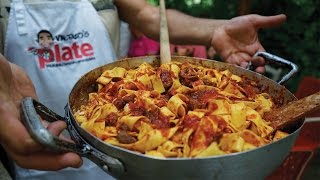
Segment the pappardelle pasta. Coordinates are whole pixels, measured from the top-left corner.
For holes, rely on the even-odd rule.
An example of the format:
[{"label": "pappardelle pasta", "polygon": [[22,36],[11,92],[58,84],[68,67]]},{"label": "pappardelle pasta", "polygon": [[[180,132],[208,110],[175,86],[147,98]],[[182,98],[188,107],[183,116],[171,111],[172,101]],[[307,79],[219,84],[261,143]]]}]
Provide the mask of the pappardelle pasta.
[{"label": "pappardelle pasta", "polygon": [[265,112],[269,111],[275,105],[270,95],[261,91],[256,83],[245,78],[233,74],[227,70],[221,71],[187,63],[173,62],[155,68],[145,62],[135,69],[126,69],[119,67],[104,71],[97,80],[98,86],[98,91],[89,94],[89,101],[73,114],[80,126],[104,142],[151,156],[162,157],[206,157],[244,151],[252,149],[282,138],[286,136],[285,132],[277,131],[274,136],[267,136],[273,129],[262,117]]}]

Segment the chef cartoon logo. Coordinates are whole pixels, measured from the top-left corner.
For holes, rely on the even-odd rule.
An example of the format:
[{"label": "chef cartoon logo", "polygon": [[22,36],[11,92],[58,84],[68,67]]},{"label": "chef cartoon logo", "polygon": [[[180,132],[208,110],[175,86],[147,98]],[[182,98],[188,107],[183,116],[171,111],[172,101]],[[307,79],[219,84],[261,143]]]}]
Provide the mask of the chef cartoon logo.
[{"label": "chef cartoon logo", "polygon": [[90,61],[95,59],[94,54],[93,48],[91,44],[86,42],[82,42],[91,34],[85,31],[73,34],[62,35],[58,35],[54,36],[50,31],[44,29],[37,32],[37,47],[29,47],[28,52],[36,57],[39,63],[40,70],[45,68],[54,67],[65,66],[86,61]]},{"label": "chef cartoon logo", "polygon": [[37,37],[37,41],[41,47],[45,50],[49,50],[52,47],[53,43],[53,37],[51,33],[49,31],[45,30],[41,30],[38,34]]},{"label": "chef cartoon logo", "polygon": [[50,59],[50,50],[54,43],[53,41],[53,37],[51,33],[47,30],[42,30],[38,32],[37,37],[37,41],[40,47],[40,48],[31,47],[27,50],[31,53],[38,56],[43,58],[44,59],[48,59],[46,60],[52,61],[52,59]]}]

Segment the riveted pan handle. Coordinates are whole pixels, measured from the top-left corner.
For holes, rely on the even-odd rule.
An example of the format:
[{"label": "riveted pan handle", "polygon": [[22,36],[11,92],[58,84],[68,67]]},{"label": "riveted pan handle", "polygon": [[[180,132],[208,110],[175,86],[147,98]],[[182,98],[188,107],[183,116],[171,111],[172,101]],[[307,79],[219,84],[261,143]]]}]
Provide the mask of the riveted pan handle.
[{"label": "riveted pan handle", "polygon": [[21,114],[22,120],[29,133],[33,138],[46,147],[54,151],[60,152],[64,151],[68,151],[75,152],[79,154],[85,154],[85,146],[80,145],[69,142],[61,139],[51,134],[43,125],[40,120],[39,115],[47,120],[47,121],[52,122],[60,120],[64,120],[64,118],[57,114],[52,111],[40,103],[28,97],[22,101],[21,110]]},{"label": "riveted pan handle", "polygon": [[282,65],[283,65],[291,69],[287,74],[282,77],[280,81],[278,81],[278,84],[282,84],[288,80],[294,75],[298,72],[298,66],[290,61],[277,56],[266,52],[258,52],[253,56],[259,56],[264,58],[268,61],[275,64]]},{"label": "riveted pan handle", "polygon": [[45,128],[41,122],[39,115],[43,118],[50,122],[61,120],[65,120],[65,119],[52,111],[42,104],[36,101],[29,96],[22,101],[21,106],[21,118],[30,135],[37,141],[44,146],[53,151],[58,152],[73,152],[77,153],[81,156],[86,157],[93,161],[105,171],[113,175],[118,176],[125,172],[123,164],[119,160],[105,154],[99,151],[83,141],[77,140],[77,143],[74,143],[63,140],[56,136],[52,134]]}]

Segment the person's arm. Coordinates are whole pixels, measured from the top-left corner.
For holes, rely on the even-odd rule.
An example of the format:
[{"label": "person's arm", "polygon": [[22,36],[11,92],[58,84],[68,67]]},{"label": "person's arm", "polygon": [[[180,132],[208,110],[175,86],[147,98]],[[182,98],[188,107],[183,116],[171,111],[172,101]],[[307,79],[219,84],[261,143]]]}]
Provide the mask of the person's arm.
[{"label": "person's arm", "polygon": [[[247,61],[253,61],[253,64],[257,67],[256,71],[260,72],[264,72],[264,60],[261,58],[252,59],[252,56],[258,51],[265,51],[259,41],[257,32],[261,28],[266,28],[276,26],[282,24],[286,19],[285,15],[270,16],[250,15],[237,17],[229,20],[220,20],[197,18],[184,14],[175,10],[168,9],[167,12],[167,17],[170,39],[171,42],[177,44],[188,44],[209,45],[213,46],[219,55],[227,62],[243,66],[247,66]],[[144,0],[114,0],[115,3],[118,8],[119,12],[121,18],[153,39],[159,39],[159,9],[150,5]]]},{"label": "person's arm", "polygon": [[[20,120],[20,104],[23,98],[24,97],[29,96],[36,99],[36,93],[33,84],[23,69],[14,64],[10,63],[0,54],[0,143],[3,147],[9,156],[11,158],[20,166],[24,168],[43,170],[58,170],[67,167],[79,167],[82,163],[80,156],[74,153],[56,153],[50,152],[33,140]],[[48,124],[47,129],[55,135],[59,135],[66,126],[65,122],[61,121]]]},{"label": "person's arm", "polygon": [[[170,41],[175,44],[190,44],[209,45],[211,42],[212,31],[226,22],[226,20],[216,20],[197,18],[184,14],[176,10],[171,9],[167,9],[167,17],[168,27],[170,34]],[[115,3],[119,11],[120,18],[139,30],[149,37],[158,40],[159,38],[160,19],[159,8],[150,5],[144,0],[114,0]]]}]

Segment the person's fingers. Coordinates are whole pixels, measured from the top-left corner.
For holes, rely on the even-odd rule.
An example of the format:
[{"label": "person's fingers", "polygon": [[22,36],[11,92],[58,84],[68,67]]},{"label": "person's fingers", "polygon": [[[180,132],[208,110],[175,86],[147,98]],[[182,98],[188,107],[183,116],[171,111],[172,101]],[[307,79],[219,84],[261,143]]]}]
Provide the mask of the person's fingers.
[{"label": "person's fingers", "polygon": [[246,67],[248,63],[252,58],[251,56],[244,52],[239,52],[234,54],[233,54],[229,56],[226,62],[237,65],[242,67]]},{"label": "person's fingers", "polygon": [[[266,62],[264,58],[260,56],[253,56],[251,61],[252,63],[255,68],[255,72],[257,72],[261,74],[265,73],[266,69],[265,68]],[[257,52],[265,52],[265,50],[259,42],[260,46],[261,47],[259,47]]]},{"label": "person's fingers", "polygon": [[66,129],[67,126],[65,122],[63,121],[54,121],[56,122],[49,123],[47,129],[50,132],[54,135],[60,135],[61,132],[65,129]]},{"label": "person's fingers", "polygon": [[12,75],[9,62],[0,54],[0,91],[0,101],[2,100],[4,101],[8,101],[8,94],[10,94],[10,90],[9,85],[11,84],[12,76]]},{"label": "person's fingers", "polygon": [[240,64],[241,67],[246,68],[247,68],[247,67],[249,63],[250,62],[244,61],[243,60]]},{"label": "person's fingers", "polygon": [[[67,167],[78,167],[81,165],[82,161],[78,154],[72,153],[59,154],[45,151],[45,148],[35,141],[30,136],[21,122],[14,115],[4,109],[8,109],[5,107],[1,107],[0,111],[2,118],[6,120],[6,123],[1,123],[0,130],[1,136],[1,144],[9,155],[16,163],[22,167],[27,168],[49,170],[58,170]],[[66,127],[65,123],[61,121],[56,122],[48,125],[48,130],[54,134],[59,134]],[[11,133],[5,133],[9,131]]]},{"label": "person's fingers", "polygon": [[248,56],[242,56],[242,58],[246,58],[247,59],[242,59],[242,60],[239,65],[244,68],[248,68],[249,62],[249,60],[252,64],[252,67],[253,65],[255,71],[259,73],[264,73],[265,71],[265,66],[264,68],[265,62],[264,58],[260,57],[261,56],[256,56],[251,58],[251,56],[248,60]]},{"label": "person's fingers", "polygon": [[48,131],[52,133],[53,135],[58,136],[59,136],[59,139],[63,140],[73,143],[75,142],[71,139],[67,137],[62,134],[63,130],[65,130],[67,128],[67,124],[63,121],[57,121],[50,123],[47,127]]},{"label": "person's fingers", "polygon": [[7,123],[1,123],[0,131],[1,143],[3,145],[5,145],[12,151],[19,154],[29,154],[35,151],[40,151],[43,147],[38,143],[33,140],[22,123],[14,116],[9,112],[4,110],[8,108],[0,108],[1,118],[5,119]]},{"label": "person's fingers", "polygon": [[270,16],[268,16],[252,15],[252,21],[255,27],[258,28],[268,28],[280,25],[286,21],[286,15],[282,14],[278,14],[280,15]]},{"label": "person's fingers", "polygon": [[9,156],[21,167],[30,169],[47,170],[59,170],[68,167],[72,167],[77,168],[81,166],[82,164],[82,160],[80,156],[78,154],[70,152],[62,154],[51,152],[35,152],[34,154],[30,155],[25,155],[15,154],[11,152],[8,152]]},{"label": "person's fingers", "polygon": [[261,74],[265,73],[266,70],[264,66],[260,66],[256,68],[255,71],[256,72]]},{"label": "person's fingers", "polygon": [[257,56],[253,56],[255,57],[252,57],[251,61],[253,65],[253,66],[257,67],[260,66],[264,66],[265,65],[265,61],[263,57]]},{"label": "person's fingers", "polygon": [[12,63],[10,63],[10,66],[12,70],[13,74],[13,81],[20,96],[20,97],[16,95],[15,99],[19,102],[20,98],[27,97],[31,97],[37,100],[38,99],[36,93],[35,88],[31,80],[25,71],[20,67]]},{"label": "person's fingers", "polygon": [[74,143],[74,141],[67,137],[62,134],[63,130],[65,130],[67,126],[67,124],[63,121],[54,121],[56,122],[49,123],[47,127],[48,131],[52,133],[54,135],[59,136],[59,139],[64,140],[69,142]]},{"label": "person's fingers", "polygon": [[232,54],[224,60],[225,62],[236,65],[240,65],[238,64],[237,63],[237,59],[235,55]]}]

